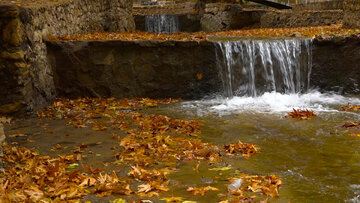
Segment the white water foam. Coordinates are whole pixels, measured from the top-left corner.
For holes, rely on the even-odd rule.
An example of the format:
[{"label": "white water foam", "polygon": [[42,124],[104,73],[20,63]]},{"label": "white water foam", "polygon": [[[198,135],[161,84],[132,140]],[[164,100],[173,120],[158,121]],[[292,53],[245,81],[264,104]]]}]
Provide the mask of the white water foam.
[{"label": "white water foam", "polygon": [[267,113],[280,113],[292,111],[294,109],[306,109],[313,110],[317,112],[335,112],[340,105],[346,105],[350,104],[355,105],[360,105],[360,98],[352,98],[334,94],[324,94],[317,91],[312,91],[304,94],[284,94],[276,92],[269,92],[257,97],[251,97],[247,96],[228,98],[220,98],[190,102],[184,102],[184,107],[199,108],[205,111],[213,112],[223,114],[229,114],[246,112]]}]

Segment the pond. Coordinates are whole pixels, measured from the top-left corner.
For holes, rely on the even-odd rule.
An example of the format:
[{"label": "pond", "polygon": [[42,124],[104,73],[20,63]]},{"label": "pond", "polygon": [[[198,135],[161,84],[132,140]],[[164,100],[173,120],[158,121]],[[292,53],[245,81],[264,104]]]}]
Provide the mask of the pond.
[{"label": "pond", "polygon": [[[205,161],[179,161],[176,165],[176,170],[169,175],[170,183],[170,190],[157,197],[143,198],[157,202],[163,197],[181,197],[185,200],[201,202],[219,202],[228,196],[227,192],[228,178],[237,176],[242,173],[258,175],[276,174],[283,180],[279,192],[280,198],[270,198],[259,195],[254,201],[267,199],[271,202],[358,202],[360,198],[360,139],[357,135],[360,131],[355,129],[351,130],[341,127],[346,121],[360,121],[360,115],[355,112],[339,111],[340,106],[346,104],[360,104],[360,99],[353,97],[346,97],[330,94],[324,94],[314,91],[302,95],[294,94],[266,93],[259,97],[235,97],[231,99],[221,98],[196,101],[190,101],[144,109],[140,113],[166,115],[172,118],[188,120],[192,119],[199,120],[203,125],[199,139],[219,146],[240,141],[254,144],[260,148],[261,152],[246,159],[241,157],[233,158],[224,158],[219,163],[211,164]],[[117,130],[95,131],[90,128],[76,128],[65,125],[68,120],[32,119],[16,122],[12,125],[7,126],[6,135],[12,135],[22,133],[27,136],[18,137],[10,136],[7,142],[18,142],[20,146],[34,148],[44,154],[54,156],[71,152],[81,144],[87,145],[82,162],[86,165],[103,168],[108,171],[115,170],[125,176],[130,166],[117,166],[113,146],[118,146],[119,139],[114,137],[114,133],[122,139],[127,133]],[[301,120],[284,118],[292,108],[313,109],[318,116],[310,120]],[[185,190],[189,187],[201,187],[210,185],[220,190],[218,191],[208,191],[205,196],[194,196]],[[95,202],[104,200],[89,196],[87,198]],[[226,167],[226,170],[213,171],[208,169]]]}]

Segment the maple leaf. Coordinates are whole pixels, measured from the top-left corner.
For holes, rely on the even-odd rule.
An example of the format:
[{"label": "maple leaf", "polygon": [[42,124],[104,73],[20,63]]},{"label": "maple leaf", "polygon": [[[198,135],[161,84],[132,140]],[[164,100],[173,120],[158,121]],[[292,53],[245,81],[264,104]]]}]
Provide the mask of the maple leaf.
[{"label": "maple leaf", "polygon": [[81,183],[79,186],[81,187],[90,186],[94,186],[97,182],[95,178],[89,177],[87,178],[85,178]]},{"label": "maple leaf", "polygon": [[31,188],[24,190],[25,194],[29,195],[31,200],[34,201],[36,201],[40,199],[44,196],[44,193],[36,187],[32,186],[31,187]]},{"label": "maple leaf", "polygon": [[220,189],[211,186],[207,186],[207,187],[198,188],[194,187],[190,187],[186,190],[189,192],[193,194],[194,195],[199,195],[204,196],[207,191],[217,191]]},{"label": "maple leaf", "polygon": [[301,120],[309,120],[317,116],[317,114],[313,112],[315,111],[309,110],[305,110],[297,109],[299,110],[293,109],[293,111],[288,113],[288,115],[284,117],[289,118],[293,118]]},{"label": "maple leaf", "polygon": [[152,190],[152,186],[149,184],[141,184],[143,185],[139,185],[138,188],[139,188],[138,193],[144,192],[145,193],[146,193]]}]

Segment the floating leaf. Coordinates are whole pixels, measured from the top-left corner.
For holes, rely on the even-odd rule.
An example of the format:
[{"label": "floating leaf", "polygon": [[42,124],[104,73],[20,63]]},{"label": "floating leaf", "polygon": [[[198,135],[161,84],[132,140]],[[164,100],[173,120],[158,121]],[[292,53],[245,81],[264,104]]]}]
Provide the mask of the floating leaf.
[{"label": "floating leaf", "polygon": [[288,113],[289,114],[285,117],[288,118],[292,118],[302,120],[308,120],[312,119],[318,115],[313,112],[315,111],[309,110],[305,110],[297,109],[299,110],[293,109],[293,111]]},{"label": "floating leaf", "polygon": [[342,111],[359,111],[360,109],[360,105],[343,105],[345,106],[341,106],[340,109]]},{"label": "floating leaf", "polygon": [[360,122],[346,122],[342,127],[353,129],[356,129],[360,127]]},{"label": "floating leaf", "polygon": [[217,191],[220,189],[210,186],[206,186],[208,187],[195,188],[197,187],[190,187],[186,190],[189,192],[194,195],[199,195],[204,196],[207,191]]},{"label": "floating leaf", "polygon": [[212,168],[208,170],[217,171],[224,171],[232,169],[229,167],[223,167],[221,168]]}]

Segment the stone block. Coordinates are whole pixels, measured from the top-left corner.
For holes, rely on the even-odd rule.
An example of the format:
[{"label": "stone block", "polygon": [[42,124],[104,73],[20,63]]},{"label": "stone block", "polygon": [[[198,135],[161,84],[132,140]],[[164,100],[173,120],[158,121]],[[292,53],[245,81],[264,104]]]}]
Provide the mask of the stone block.
[{"label": "stone block", "polygon": [[23,51],[11,52],[3,51],[0,55],[0,57],[4,59],[17,60],[23,60],[24,58],[24,53]]},{"label": "stone block", "polygon": [[18,18],[10,20],[3,30],[2,34],[2,38],[4,42],[9,44],[13,46],[19,46],[23,43],[24,39],[23,28],[21,21]]},{"label": "stone block", "polygon": [[24,106],[23,102],[15,102],[17,103],[7,104],[0,106],[0,114],[9,115],[13,114],[17,112],[20,112],[24,107]]},{"label": "stone block", "polygon": [[285,11],[269,12],[261,16],[260,22],[262,27],[266,27],[270,28],[275,27],[292,27],[315,26],[319,26],[335,24],[343,22],[343,18],[344,12],[340,10],[325,10],[323,11]]},{"label": "stone block", "polygon": [[15,18],[19,16],[20,10],[18,6],[14,5],[0,5],[0,17],[5,18]]}]

